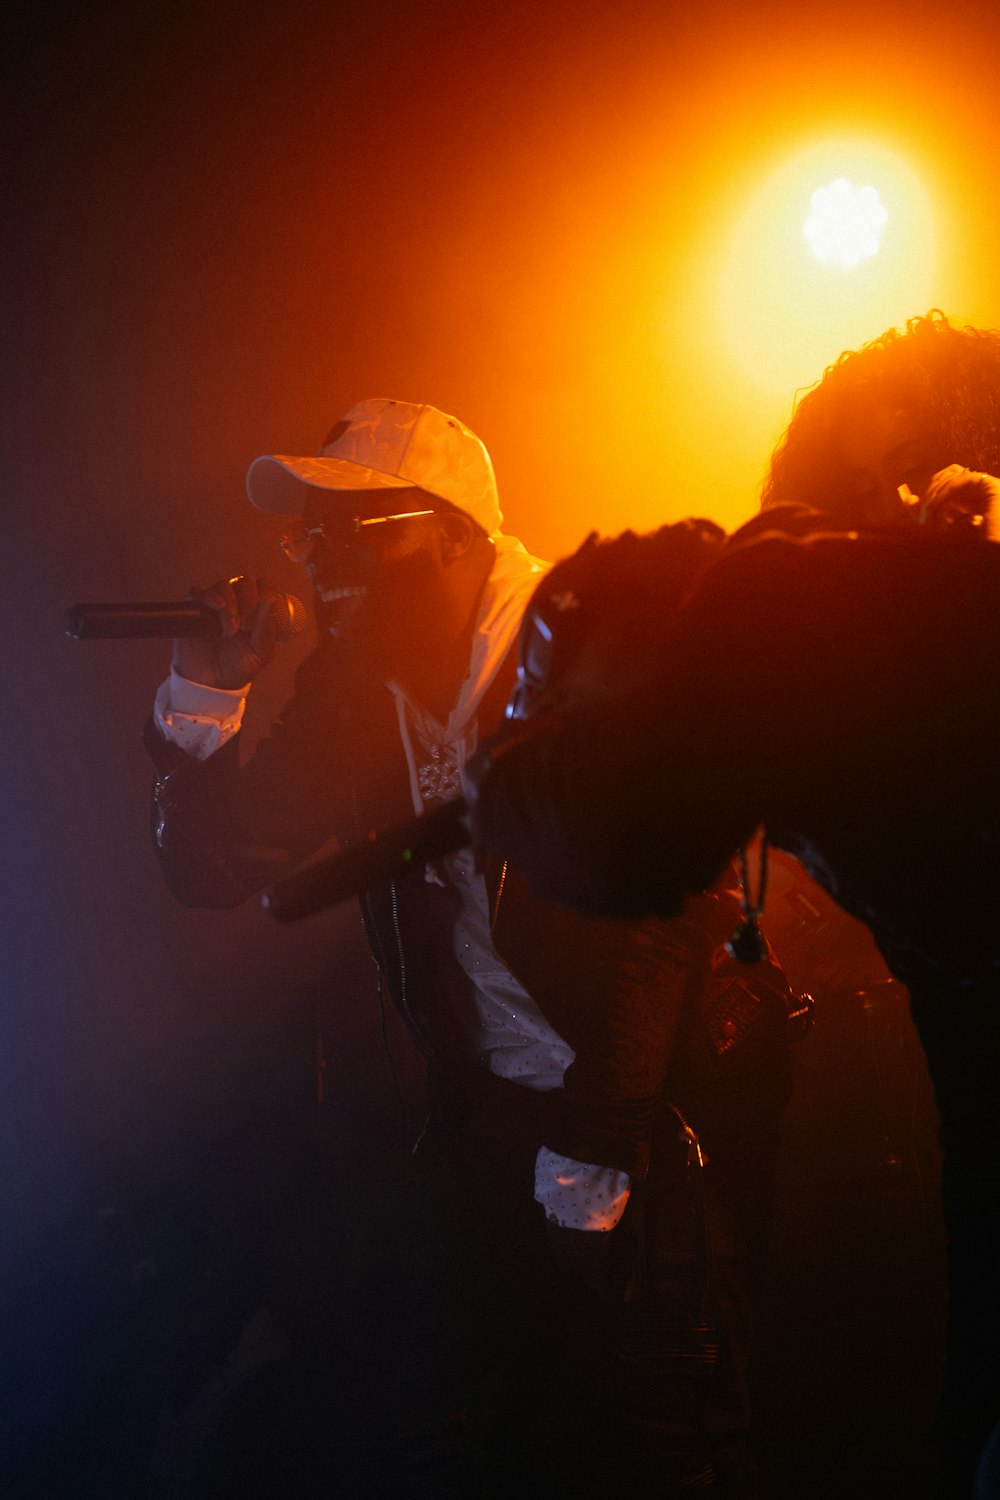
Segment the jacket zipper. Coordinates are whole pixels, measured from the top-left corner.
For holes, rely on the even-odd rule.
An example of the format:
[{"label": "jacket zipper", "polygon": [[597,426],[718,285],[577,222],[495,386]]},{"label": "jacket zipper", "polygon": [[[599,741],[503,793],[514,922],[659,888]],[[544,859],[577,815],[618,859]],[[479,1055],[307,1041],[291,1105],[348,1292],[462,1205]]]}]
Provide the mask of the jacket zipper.
[{"label": "jacket zipper", "polygon": [[430,1044],[424,1027],[418,1024],[417,1020],[408,1003],[406,976],[406,967],[398,909],[397,885],[393,881],[390,885],[392,920],[396,942],[399,976],[399,1007],[413,1035],[419,1039],[426,1056],[430,1059],[435,1058],[435,1050]]},{"label": "jacket zipper", "polygon": [[506,880],[508,865],[508,861],[505,860],[502,865],[492,911],[491,920],[491,933],[495,930],[499,915],[500,906]]},{"label": "jacket zipper", "polygon": [[[409,1005],[406,984],[406,965],[399,918],[396,883],[392,882],[390,886],[392,922],[396,945],[399,977],[399,992],[398,1007],[411,1033],[418,1041],[427,1059],[435,1058],[435,1050],[428,1041],[425,1029],[419,1025]],[[367,937],[377,940],[379,955],[372,954],[378,972],[389,975],[382,935],[368,892],[364,892],[361,899],[364,910],[367,914]],[[358,806],[356,788],[352,788],[352,805],[356,835],[360,838],[361,823]]]}]

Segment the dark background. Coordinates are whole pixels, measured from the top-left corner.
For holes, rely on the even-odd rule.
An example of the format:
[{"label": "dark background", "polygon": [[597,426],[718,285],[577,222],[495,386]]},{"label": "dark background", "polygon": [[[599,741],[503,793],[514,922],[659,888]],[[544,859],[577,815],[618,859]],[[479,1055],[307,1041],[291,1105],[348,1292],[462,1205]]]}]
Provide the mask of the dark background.
[{"label": "dark background", "polygon": [[[462,416],[491,447],[511,530],[542,554],[568,551],[592,525],[608,532],[701,511],[732,525],[751,513],[765,457],[802,385],[842,348],[932,304],[979,322],[996,323],[994,187],[996,18],[971,6],[830,8],[574,4],[295,4],[36,9],[6,22],[0,547],[3,973],[0,1203],[10,1355],[4,1361],[8,1494],[140,1495],[158,1420],[183,1360],[188,1392],[218,1368],[299,1247],[337,1241],[359,1183],[380,1181],[414,1121],[419,1069],[391,1016],[383,1023],[353,907],[278,930],[255,904],[225,915],[182,911],[162,887],[149,846],[141,727],[168,656],[163,643],[75,643],[62,634],[62,611],[76,600],[170,598],[236,570],[299,586],[241,489],[247,462],[262,451],[311,452],[343,408],[369,394],[431,401]],[[931,1100],[904,1004],[860,933],[786,868],[771,897],[771,938],[821,1003],[815,1032],[798,1053],[798,1092],[788,1120],[773,1271],[759,1344],[758,1404],[775,1497],[925,1494],[927,1437],[940,1351],[942,1285]],[[734,262],[728,242],[756,187],[817,140],[867,135],[923,180],[930,214],[911,233],[916,281],[816,300],[748,353],[749,315],[738,357],[708,291],[729,275],[727,307],[761,305],[761,270]],[[286,695],[302,641],[255,688],[248,733],[259,734]],[[780,382],[763,379],[767,345],[791,351]]]}]

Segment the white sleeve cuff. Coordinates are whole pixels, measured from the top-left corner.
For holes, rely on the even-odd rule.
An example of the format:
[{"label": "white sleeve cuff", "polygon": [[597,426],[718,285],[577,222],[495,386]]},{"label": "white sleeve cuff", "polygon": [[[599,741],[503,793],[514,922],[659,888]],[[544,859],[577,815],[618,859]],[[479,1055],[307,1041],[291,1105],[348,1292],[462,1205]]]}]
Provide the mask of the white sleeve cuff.
[{"label": "white sleeve cuff", "polygon": [[154,705],[154,719],[164,738],[180,747],[197,760],[204,761],[236,734],[241,726],[249,685],[233,690],[215,688],[190,681],[172,669],[169,678],[160,685]]},{"label": "white sleeve cuff", "polygon": [[535,1200],[541,1204],[549,1218],[561,1227],[595,1231],[608,1231],[616,1226],[624,1213],[630,1194],[630,1176],[619,1170],[578,1161],[561,1155],[542,1145],[537,1153],[535,1169]]}]

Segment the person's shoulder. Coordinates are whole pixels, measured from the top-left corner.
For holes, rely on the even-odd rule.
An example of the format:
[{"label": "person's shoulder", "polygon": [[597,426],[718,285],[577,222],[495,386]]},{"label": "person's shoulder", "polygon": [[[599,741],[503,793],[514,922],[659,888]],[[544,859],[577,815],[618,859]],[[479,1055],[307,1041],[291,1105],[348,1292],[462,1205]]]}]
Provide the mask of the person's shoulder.
[{"label": "person's shoulder", "polygon": [[752,542],[758,542],[765,538],[791,540],[809,538],[829,531],[829,523],[822,513],[811,507],[796,503],[786,502],[762,509],[733,532],[727,540],[726,551],[730,552],[741,548]]},{"label": "person's shoulder", "polygon": [[[683,610],[675,634],[714,643],[715,648],[728,641],[730,650],[747,661],[755,652],[790,651],[798,638],[818,633],[837,610],[846,606],[842,579],[852,571],[845,557],[856,539],[845,533],[829,533],[818,513],[797,508],[793,526],[769,524],[774,518],[765,514],[730,536],[722,553],[703,576]],[[790,514],[776,519],[793,520]]]},{"label": "person's shoulder", "polygon": [[779,600],[784,589],[809,572],[817,543],[827,537],[817,513],[796,509],[795,525],[779,524],[793,520],[791,516],[772,518],[767,512],[747,523],[729,537],[721,554],[705,575],[696,593],[711,596],[729,595],[755,606],[768,600],[773,603]]},{"label": "person's shoulder", "polygon": [[835,529],[822,513],[800,505],[780,505],[759,513],[730,536],[719,567],[732,576],[764,579],[771,575],[809,578],[814,586],[822,586],[825,579],[842,581],[854,570],[869,571],[880,566],[905,565],[905,559],[937,556],[949,540],[941,533],[915,525],[859,530]]},{"label": "person's shoulder", "polygon": [[849,622],[853,613],[877,611],[880,618],[909,617],[921,609],[940,615],[974,605],[994,612],[1000,599],[1000,545],[974,534],[912,524],[871,530],[833,531],[819,526],[814,530],[804,516],[797,532],[755,526],[733,536],[724,555],[706,580],[702,608],[708,611],[725,612],[729,619],[754,621],[764,631],[794,617],[795,631],[809,630],[811,621],[824,632]]}]

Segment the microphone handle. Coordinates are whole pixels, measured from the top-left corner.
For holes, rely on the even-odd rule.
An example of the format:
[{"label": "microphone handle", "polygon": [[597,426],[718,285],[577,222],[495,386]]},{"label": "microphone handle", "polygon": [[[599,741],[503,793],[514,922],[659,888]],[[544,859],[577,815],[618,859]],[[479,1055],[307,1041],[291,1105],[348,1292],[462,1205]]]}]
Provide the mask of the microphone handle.
[{"label": "microphone handle", "polygon": [[469,844],[468,806],[463,798],[456,798],[389,829],[368,842],[349,847],[292,874],[265,893],[262,899],[265,909],[279,922],[293,921],[311,915],[374,886],[393,880],[408,870],[419,870],[429,861]]},{"label": "microphone handle", "polygon": [[[76,639],[123,639],[196,637],[219,638],[223,633],[220,614],[191,600],[161,602],[123,603],[82,603],[71,606],[65,613],[65,633]],[[305,606],[294,596],[282,595],[287,619],[278,618],[277,639],[285,641],[303,631],[307,616]]]},{"label": "microphone handle", "polygon": [[218,637],[222,634],[220,616],[190,600],[146,603],[84,603],[73,605],[65,612],[65,633],[76,639],[128,639],[135,638]]}]

